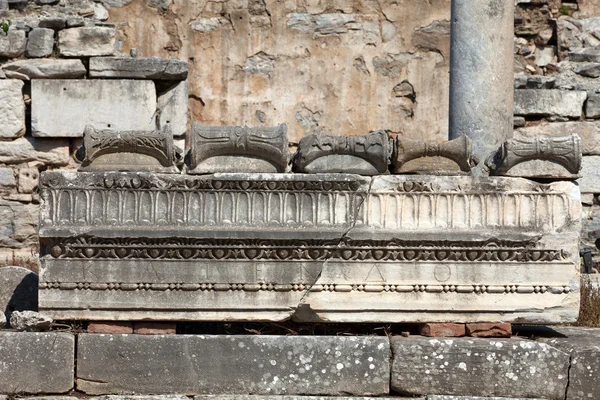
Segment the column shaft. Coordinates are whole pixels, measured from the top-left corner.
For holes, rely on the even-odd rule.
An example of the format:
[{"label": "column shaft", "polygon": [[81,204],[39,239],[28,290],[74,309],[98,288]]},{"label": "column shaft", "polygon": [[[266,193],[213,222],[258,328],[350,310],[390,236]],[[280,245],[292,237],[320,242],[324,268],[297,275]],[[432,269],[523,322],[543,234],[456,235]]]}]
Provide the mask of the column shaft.
[{"label": "column shaft", "polygon": [[449,133],[450,140],[464,134],[472,138],[474,155],[483,163],[486,157],[508,138],[512,137],[513,123],[514,76],[513,67],[514,27],[514,0],[452,0],[451,24],[450,97]]}]

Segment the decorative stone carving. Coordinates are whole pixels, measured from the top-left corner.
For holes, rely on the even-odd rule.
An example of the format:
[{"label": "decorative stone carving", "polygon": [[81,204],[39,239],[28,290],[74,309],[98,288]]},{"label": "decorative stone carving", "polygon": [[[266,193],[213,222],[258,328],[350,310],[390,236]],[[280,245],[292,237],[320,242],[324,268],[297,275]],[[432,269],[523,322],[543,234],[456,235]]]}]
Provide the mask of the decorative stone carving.
[{"label": "decorative stone carving", "polygon": [[117,320],[284,320],[346,322],[446,322],[515,321],[531,323],[558,323],[575,321],[578,311],[578,241],[581,206],[577,186],[569,181],[541,184],[521,179],[480,177],[382,176],[369,178],[348,174],[219,174],[200,176],[135,173],[79,173],[51,171],[42,173],[40,232],[41,247],[40,310],[56,319]]},{"label": "decorative stone carving", "polygon": [[83,149],[85,156],[80,168],[81,171],[147,171],[167,173],[180,173],[175,165],[176,157],[171,130],[168,126],[163,130],[149,131],[126,131],[122,132],[109,130],[97,130],[88,124],[85,129],[83,139]]},{"label": "decorative stone carving", "polygon": [[486,162],[490,170],[490,175],[497,175],[534,178],[569,178],[574,179],[579,177],[582,159],[581,140],[578,135],[573,134],[569,136],[551,138],[547,137],[521,138],[510,139],[503,144],[496,154],[491,156]]},{"label": "decorative stone carving", "polygon": [[190,158],[189,157],[190,174],[202,174],[222,172],[252,172],[256,173],[263,172],[267,173],[284,172],[288,164],[288,148],[287,125],[283,124],[276,127],[241,127],[237,126],[219,127],[207,126],[194,122],[192,128]]},{"label": "decorative stone carving", "polygon": [[377,131],[366,135],[356,136],[340,136],[312,135],[301,138],[294,161],[294,171],[306,173],[352,173],[369,176],[386,173],[392,151],[391,140],[385,131]]},{"label": "decorative stone carving", "polygon": [[471,170],[472,146],[471,140],[464,135],[453,140],[441,143],[435,143],[408,139],[400,136],[396,137],[395,155],[392,159],[392,173],[403,174],[415,173],[420,174],[447,175],[464,175],[469,174]]}]

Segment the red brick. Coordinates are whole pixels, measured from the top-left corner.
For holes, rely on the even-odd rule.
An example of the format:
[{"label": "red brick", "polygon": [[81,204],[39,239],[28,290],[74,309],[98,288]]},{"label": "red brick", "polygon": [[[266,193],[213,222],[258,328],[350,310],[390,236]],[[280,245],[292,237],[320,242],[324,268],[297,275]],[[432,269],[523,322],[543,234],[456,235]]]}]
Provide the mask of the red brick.
[{"label": "red brick", "polygon": [[133,327],[135,334],[150,335],[159,335],[176,334],[176,323],[158,322],[136,322]]},{"label": "red brick", "polygon": [[421,325],[420,329],[420,333],[422,336],[433,337],[460,337],[465,336],[466,333],[465,324],[453,323],[426,323]]},{"label": "red brick", "polygon": [[511,323],[467,323],[466,326],[467,335],[474,337],[490,338],[495,337],[512,337],[512,327]]},{"label": "red brick", "polygon": [[90,322],[88,325],[87,332],[90,333],[118,334],[129,334],[133,333],[133,322],[113,321],[101,321],[99,322]]}]

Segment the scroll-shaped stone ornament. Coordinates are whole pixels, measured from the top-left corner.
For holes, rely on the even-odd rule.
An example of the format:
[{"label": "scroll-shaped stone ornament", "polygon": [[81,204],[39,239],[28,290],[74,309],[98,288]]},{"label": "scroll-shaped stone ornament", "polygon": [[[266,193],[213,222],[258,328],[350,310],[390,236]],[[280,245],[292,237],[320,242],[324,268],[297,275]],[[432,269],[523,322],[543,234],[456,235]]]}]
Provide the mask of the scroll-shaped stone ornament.
[{"label": "scroll-shaped stone ornament", "polygon": [[83,145],[84,158],[79,171],[108,171],[177,173],[181,171],[175,166],[177,155],[174,149],[173,139],[170,127],[166,126],[163,130],[149,131],[128,131],[98,130],[88,124],[84,130]]},{"label": "scroll-shaped stone ornament", "polygon": [[391,140],[385,131],[376,131],[369,134],[358,136],[341,136],[311,135],[301,139],[298,148],[294,161],[294,171],[302,173],[351,173],[370,176],[387,173],[392,150]]},{"label": "scroll-shaped stone ornament", "polygon": [[582,161],[581,139],[577,134],[560,137],[513,138],[505,142],[496,153],[491,156],[486,162],[491,175],[533,178],[566,178],[575,179],[579,177]]},{"label": "scroll-shaped stone ornament", "polygon": [[191,144],[189,159],[190,174],[204,174],[222,172],[285,173],[289,158],[288,148],[287,125],[281,124],[275,127],[253,127],[229,126],[221,127],[207,126],[194,122],[192,127]]},{"label": "scroll-shaped stone ornament", "polygon": [[464,135],[453,140],[440,143],[429,142],[409,139],[398,136],[396,139],[396,148],[395,157],[392,158],[392,173],[399,174],[417,174],[440,175],[464,175],[469,174],[471,170],[472,152],[472,141]]}]

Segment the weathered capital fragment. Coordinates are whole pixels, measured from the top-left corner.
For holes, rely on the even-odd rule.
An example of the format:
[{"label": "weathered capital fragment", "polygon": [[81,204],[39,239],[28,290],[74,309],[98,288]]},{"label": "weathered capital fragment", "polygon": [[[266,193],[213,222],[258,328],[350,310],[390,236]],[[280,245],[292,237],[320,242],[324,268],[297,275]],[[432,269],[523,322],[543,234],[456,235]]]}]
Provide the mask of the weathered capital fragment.
[{"label": "weathered capital fragment", "polygon": [[581,141],[578,135],[574,134],[569,136],[552,138],[548,137],[516,138],[506,141],[495,154],[486,161],[492,175],[534,178],[578,178],[581,167],[582,158]]},{"label": "weathered capital fragment", "polygon": [[175,165],[176,155],[174,150],[172,134],[169,126],[163,130],[149,131],[129,131],[97,130],[88,124],[85,129],[83,137],[83,148],[85,157],[80,168],[81,171],[136,171],[170,173],[180,173]]},{"label": "weathered capital fragment", "polygon": [[419,174],[446,175],[462,175],[469,174],[471,170],[472,148],[471,140],[467,136],[463,135],[454,140],[438,143],[407,139],[400,136],[396,138],[395,157],[392,158],[392,173],[403,174],[408,174],[412,173]]},{"label": "weathered capital fragment", "polygon": [[288,164],[288,148],[287,125],[283,124],[276,127],[250,127],[233,126],[219,127],[207,126],[194,122],[192,128],[190,158],[189,158],[190,174],[201,174],[223,172],[240,172],[269,173],[284,172]]},{"label": "weathered capital fragment", "polygon": [[348,137],[344,136],[310,135],[301,139],[294,161],[294,171],[306,173],[351,173],[370,176],[386,173],[392,152],[391,140],[385,131],[378,131],[365,135]]}]

